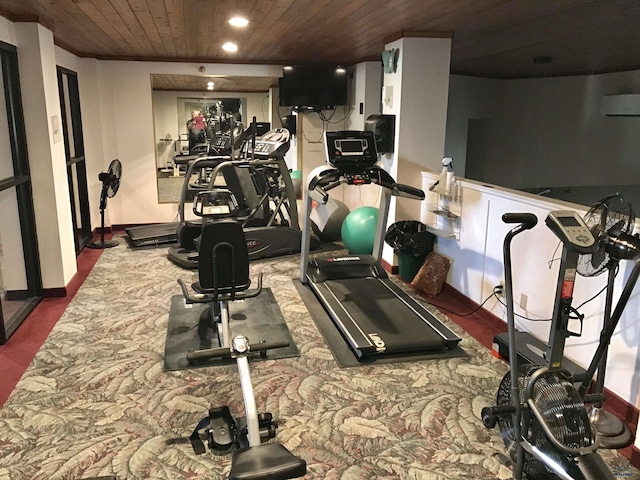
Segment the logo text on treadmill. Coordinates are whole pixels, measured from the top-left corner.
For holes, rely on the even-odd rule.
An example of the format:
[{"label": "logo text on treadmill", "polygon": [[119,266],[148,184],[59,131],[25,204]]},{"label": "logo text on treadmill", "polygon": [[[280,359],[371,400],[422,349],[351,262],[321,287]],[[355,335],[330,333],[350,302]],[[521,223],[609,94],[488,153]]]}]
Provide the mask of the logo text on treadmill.
[{"label": "logo text on treadmill", "polygon": [[385,343],[380,336],[376,333],[370,333],[368,335],[370,339],[376,347],[377,352],[382,352],[386,351],[386,345]]}]

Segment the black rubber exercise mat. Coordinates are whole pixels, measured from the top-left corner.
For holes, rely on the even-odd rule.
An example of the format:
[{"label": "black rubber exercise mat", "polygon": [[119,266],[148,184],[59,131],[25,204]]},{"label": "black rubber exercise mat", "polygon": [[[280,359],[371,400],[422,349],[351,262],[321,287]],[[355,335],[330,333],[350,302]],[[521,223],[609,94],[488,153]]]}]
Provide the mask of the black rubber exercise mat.
[{"label": "black rubber exercise mat", "polygon": [[[250,343],[269,341],[288,340],[290,346],[267,351],[265,357],[258,354],[250,356],[251,361],[292,357],[296,357],[300,354],[270,288],[264,288],[261,294],[255,297],[229,303],[231,337],[241,334],[249,339]],[[208,322],[200,317],[207,305],[186,305],[181,295],[176,295],[171,298],[171,306],[168,323],[164,359],[164,371],[171,371],[208,366],[235,363],[233,359],[222,359],[200,360],[194,364],[188,364],[186,357],[187,351],[218,346],[216,335],[210,328],[205,332]],[[199,334],[199,326],[201,327],[206,336]]]}]

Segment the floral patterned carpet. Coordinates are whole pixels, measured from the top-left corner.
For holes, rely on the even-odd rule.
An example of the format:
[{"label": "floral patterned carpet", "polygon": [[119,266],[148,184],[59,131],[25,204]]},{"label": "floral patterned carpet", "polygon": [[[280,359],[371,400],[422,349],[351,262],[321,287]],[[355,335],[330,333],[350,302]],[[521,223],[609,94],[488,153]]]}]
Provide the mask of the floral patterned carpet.
[{"label": "floral patterned carpet", "polygon": [[[193,273],[177,268],[166,259],[164,249],[130,251],[123,242],[118,247],[106,250],[39,352],[0,413],[0,480],[45,479],[77,479],[108,475],[123,479],[223,479],[229,473],[230,457],[207,454],[196,456],[189,444],[171,444],[170,438],[187,437],[210,407],[228,404],[233,413],[242,413],[242,399],[235,365],[163,373],[163,353],[171,295],[180,294],[176,279],[191,280]],[[492,404],[497,387],[508,366],[492,357],[488,350],[438,313],[452,330],[461,336],[468,357],[339,369],[291,281],[298,272],[298,256],[252,263],[252,276],[264,271],[266,287],[271,288],[302,356],[254,363],[251,368],[259,411],[270,411],[279,419],[278,440],[308,463],[308,479],[508,479],[512,477],[498,429],[486,430],[480,420],[480,408]],[[640,480],[640,473],[616,452],[603,452],[606,461],[620,477]]]}]

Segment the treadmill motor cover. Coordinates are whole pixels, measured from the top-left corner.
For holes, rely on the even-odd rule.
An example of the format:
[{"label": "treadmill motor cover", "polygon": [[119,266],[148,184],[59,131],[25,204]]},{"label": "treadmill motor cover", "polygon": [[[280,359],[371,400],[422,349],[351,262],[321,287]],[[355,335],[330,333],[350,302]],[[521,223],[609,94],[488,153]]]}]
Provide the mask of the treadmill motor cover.
[{"label": "treadmill motor cover", "polygon": [[320,283],[329,280],[372,277],[381,278],[388,278],[387,273],[371,255],[357,255],[355,256],[336,257],[321,259],[315,259],[309,262],[308,273],[309,278],[315,283]]}]

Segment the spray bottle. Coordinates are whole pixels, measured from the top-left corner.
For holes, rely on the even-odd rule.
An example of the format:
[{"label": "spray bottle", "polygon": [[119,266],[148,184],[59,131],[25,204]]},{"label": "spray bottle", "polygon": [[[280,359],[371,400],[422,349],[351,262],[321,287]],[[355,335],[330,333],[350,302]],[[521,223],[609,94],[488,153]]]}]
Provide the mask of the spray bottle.
[{"label": "spray bottle", "polygon": [[453,192],[451,190],[454,180],[454,172],[452,163],[453,161],[451,157],[446,157],[442,159],[443,168],[439,177],[438,185],[438,189],[441,194],[445,195],[449,195]]}]

